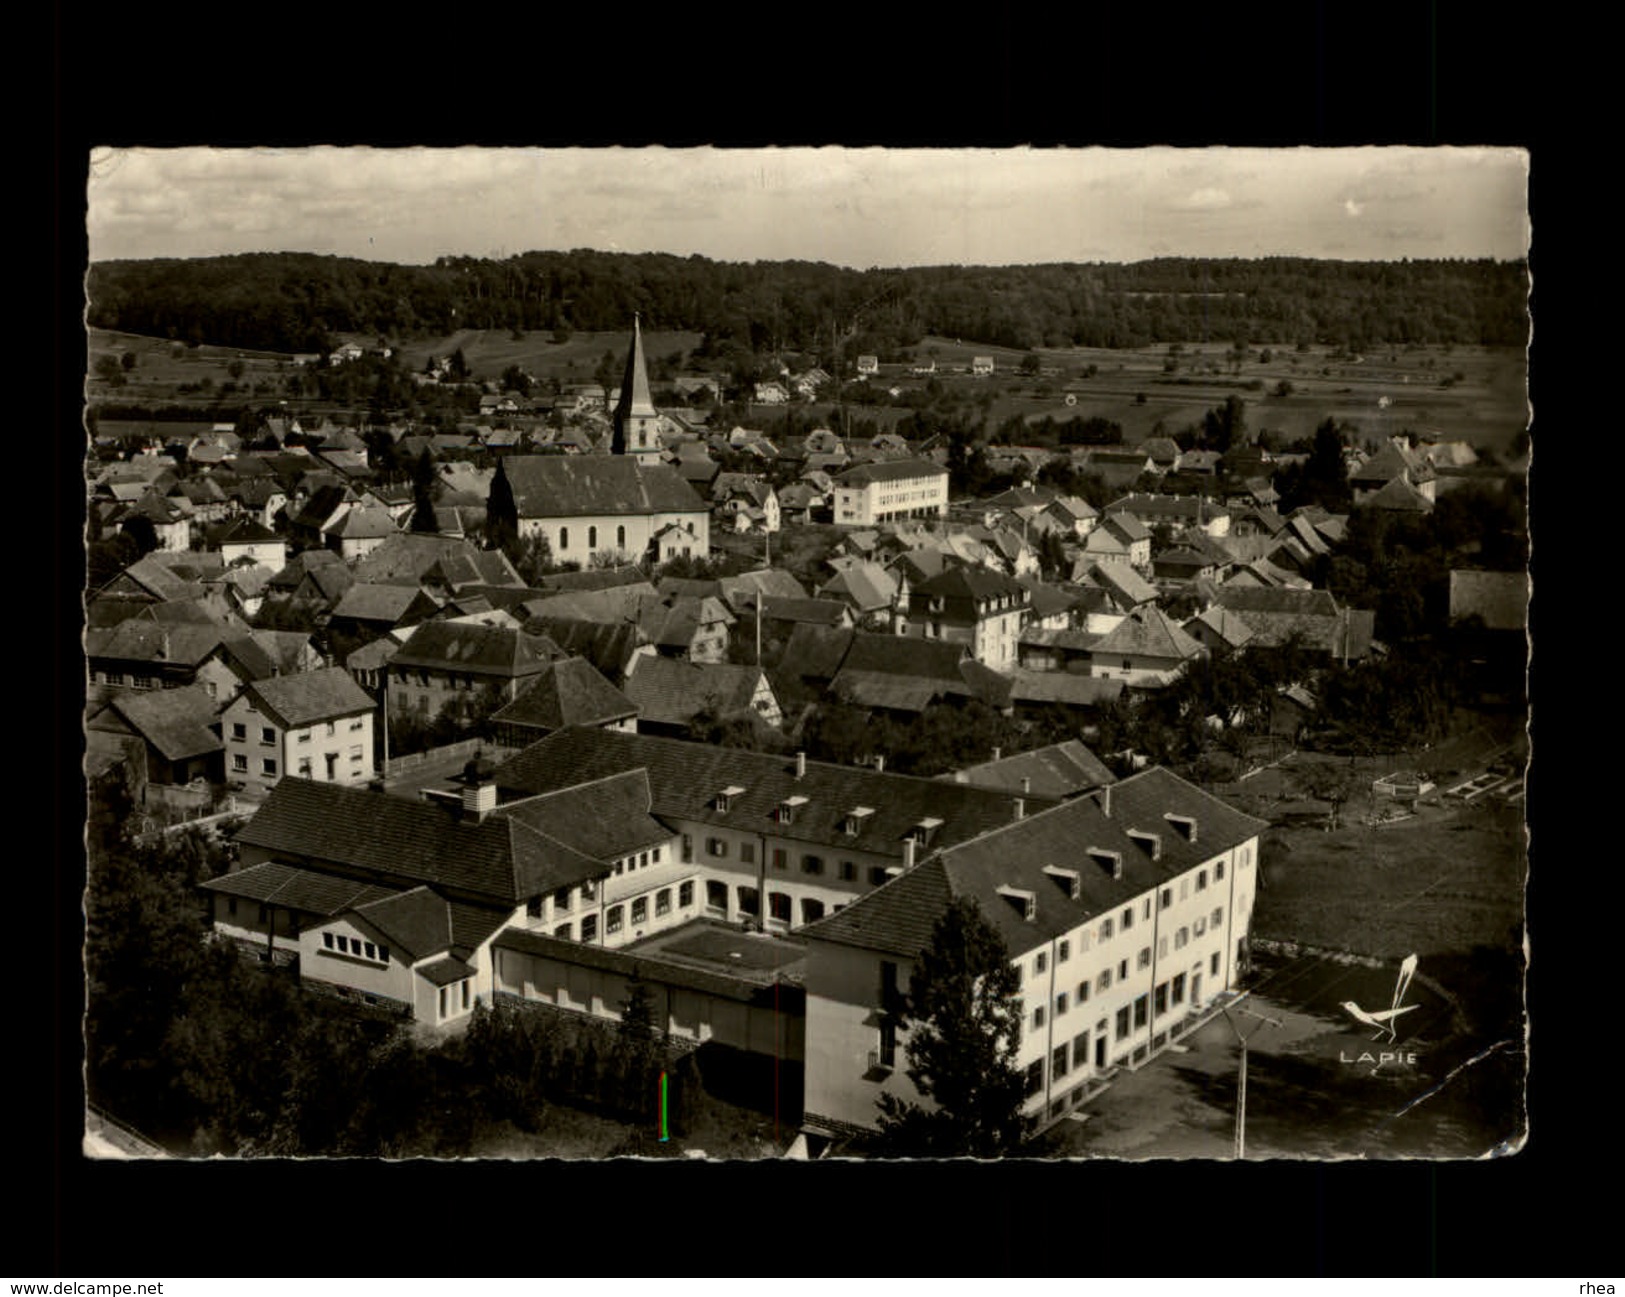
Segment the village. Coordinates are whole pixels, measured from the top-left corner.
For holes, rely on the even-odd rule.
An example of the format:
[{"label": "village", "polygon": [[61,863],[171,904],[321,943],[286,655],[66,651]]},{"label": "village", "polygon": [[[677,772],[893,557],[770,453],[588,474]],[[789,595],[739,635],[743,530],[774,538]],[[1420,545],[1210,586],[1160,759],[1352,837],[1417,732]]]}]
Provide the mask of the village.
[{"label": "village", "polygon": [[[1223,454],[1156,437],[1105,446],[987,448],[984,469],[1001,488],[975,497],[954,488],[964,458],[947,437],[842,436],[839,421],[787,436],[712,426],[686,399],[656,406],[640,322],[631,321],[619,386],[564,388],[545,403],[486,379],[477,414],[452,433],[271,414],[246,427],[97,424],[87,485],[93,575],[86,596],[86,777],[123,788],[138,837],[202,834],[230,865],[197,887],[209,930],[255,967],[434,1042],[501,1005],[616,1024],[646,1000],[666,1058],[701,1052],[731,1100],[773,1117],[774,1145],[802,1156],[863,1151],[884,1093],[909,1099],[903,994],[944,902],[967,898],[1003,937],[1021,979],[1023,1110],[1033,1129],[1078,1132],[1092,1102],[1245,1000],[1258,937],[1339,951],[1338,922],[1257,932],[1269,844],[1282,829],[1396,831],[1475,802],[1520,813],[1525,573],[1463,565],[1449,573],[1447,610],[1471,712],[1398,675],[1373,608],[1336,597],[1323,577],[1375,518],[1403,527],[1516,474],[1461,441],[1344,443],[1287,454],[1238,438]],[[1350,509],[1281,506],[1278,477],[1310,466],[1345,484]],[[833,378],[817,365],[752,387],[752,408],[812,402]],[[336,368],[366,360],[360,345],[292,362]],[[886,382],[876,357],[858,355],[847,382]],[[674,399],[720,379],[679,373],[662,387]],[[975,354],[952,381],[988,380],[996,360]],[[935,360],[908,366],[912,379],[938,380]],[[451,381],[443,357],[413,378]],[[376,472],[380,445],[407,474]]]}]

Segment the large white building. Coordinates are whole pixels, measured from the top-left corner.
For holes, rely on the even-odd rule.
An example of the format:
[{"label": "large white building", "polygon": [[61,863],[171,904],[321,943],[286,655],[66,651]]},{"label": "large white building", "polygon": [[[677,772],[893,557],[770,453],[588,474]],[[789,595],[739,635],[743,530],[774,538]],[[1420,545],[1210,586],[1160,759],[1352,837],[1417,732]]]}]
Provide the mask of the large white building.
[{"label": "large white building", "polygon": [[1119,1068],[1136,1066],[1173,1042],[1221,994],[1234,988],[1253,909],[1262,822],[1240,813],[1166,770],[1155,768],[935,854],[842,911],[807,929],[805,1128],[832,1135],[874,1128],[882,1091],[921,1102],[905,1071],[907,1033],[895,1014],[917,956],[931,941],[933,925],[952,897],[970,897],[1003,937],[1021,977],[1023,1025],[1017,1062],[1027,1078],[1027,1111],[1045,1124],[1066,1114]]},{"label": "large white building", "polygon": [[863,464],[845,471],[835,478],[834,503],[834,522],[840,525],[867,526],[903,519],[946,517],[950,482],[947,470],[928,460],[904,459]]}]

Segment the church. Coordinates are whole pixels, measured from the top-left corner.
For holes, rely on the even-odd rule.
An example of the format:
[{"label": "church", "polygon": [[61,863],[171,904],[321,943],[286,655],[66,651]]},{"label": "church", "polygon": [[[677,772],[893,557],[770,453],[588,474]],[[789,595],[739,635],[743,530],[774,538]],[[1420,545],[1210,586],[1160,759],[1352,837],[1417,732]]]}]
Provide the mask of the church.
[{"label": "church", "polygon": [[488,516],[493,526],[505,521],[522,540],[544,534],[555,562],[579,562],[584,569],[596,562],[638,563],[647,557],[659,563],[681,555],[703,558],[709,554],[710,509],[684,478],[661,458],[660,416],[652,402],[640,326],[636,317],[621,390],[613,415],[612,451],[607,455],[522,455],[501,458],[488,495]]}]

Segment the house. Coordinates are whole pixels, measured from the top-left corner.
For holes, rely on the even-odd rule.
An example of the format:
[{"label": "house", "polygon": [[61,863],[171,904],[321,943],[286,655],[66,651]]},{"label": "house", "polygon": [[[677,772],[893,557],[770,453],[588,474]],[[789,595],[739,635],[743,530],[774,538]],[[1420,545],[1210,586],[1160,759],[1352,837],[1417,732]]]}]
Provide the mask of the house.
[{"label": "house", "polygon": [[865,378],[879,373],[879,363],[877,355],[867,354],[860,354],[856,359],[855,365],[856,373],[861,377]]},{"label": "house", "polygon": [[1074,496],[1060,496],[1041,506],[1045,515],[1054,519],[1075,538],[1085,538],[1099,521],[1099,512],[1085,500]]},{"label": "house", "polygon": [[387,664],[387,687],[390,713],[416,712],[425,721],[433,719],[451,702],[475,708],[485,702],[499,704],[513,701],[530,680],[543,672],[552,661],[565,655],[550,638],[519,629],[448,620],[431,620],[419,624]]},{"label": "house", "polygon": [[1020,975],[1023,1021],[1016,1062],[1025,1077],[1026,1111],[1043,1126],[1066,1115],[1122,1067],[1136,1066],[1175,1042],[1235,990],[1252,917],[1260,839],[1266,823],[1242,814],[1162,768],[1153,768],[1090,794],[1026,814],[970,842],[933,851],[894,880],[805,931],[806,1047],[804,1130],[835,1137],[875,1128],[880,1093],[925,1104],[902,1066],[909,1035],[898,1014],[914,968],[944,907],[953,899],[967,898],[998,931]]},{"label": "house", "polygon": [[1227,535],[1230,527],[1229,509],[1208,502],[1198,495],[1135,494],[1131,493],[1106,505],[1105,517],[1131,516],[1148,530],[1163,524],[1175,529],[1196,528],[1215,538]]},{"label": "house", "polygon": [[[1437,476],[1434,466],[1428,459],[1412,450],[1403,439],[1394,437],[1350,473],[1349,482],[1355,505],[1361,505],[1397,480],[1408,486],[1431,506],[1435,498]],[[1401,489],[1390,494],[1390,498],[1408,499],[1410,495]]]},{"label": "house", "polygon": [[139,499],[120,510],[114,519],[123,530],[150,525],[160,550],[173,553],[185,553],[190,547],[190,514],[173,501],[160,495],[154,490],[147,490]]},{"label": "house", "polygon": [[636,732],[687,738],[696,719],[705,713],[717,718],[746,711],[754,713],[769,725],[777,726],[783,720],[779,705],[765,672],[760,667],[719,663],[705,664],[662,657],[635,659],[624,686],[625,695],[636,706]]},{"label": "house", "polygon": [[1015,579],[984,569],[956,566],[909,588],[907,635],[968,645],[975,660],[996,671],[1015,666],[1020,632],[1030,610],[1031,592]]},{"label": "house", "polygon": [[867,527],[902,519],[946,517],[948,497],[948,474],[946,469],[923,459],[902,459],[869,463],[845,470],[834,479],[834,522],[842,526]]},{"label": "house", "polygon": [[974,377],[988,377],[994,373],[994,360],[992,356],[979,355],[972,358],[971,367],[971,372]]},{"label": "house", "polygon": [[515,699],[492,714],[490,720],[497,743],[518,749],[561,729],[574,725],[633,730],[640,709],[627,693],[613,685],[583,657],[564,657],[549,663],[529,681]]},{"label": "house", "polygon": [[250,682],[221,714],[228,778],[252,794],[265,793],[287,774],[329,783],[360,784],[372,779],[374,701],[341,666]]},{"label": "house", "polygon": [[753,529],[774,534],[780,530],[780,503],[774,488],[762,477],[741,473],[725,472],[719,474],[712,483],[710,494],[712,500],[724,513],[737,517],[752,517],[761,519]]},{"label": "house", "polygon": [[1202,646],[1161,610],[1153,606],[1139,609],[1125,617],[1118,625],[1100,637],[1089,651],[1090,676],[1117,679],[1137,688],[1160,688],[1172,682],[1191,661],[1204,653]]},{"label": "house", "polygon": [[105,629],[87,628],[84,634],[84,649],[91,683],[142,689],[164,689],[199,684],[217,698],[231,697],[241,682],[223,657],[221,647],[227,633],[219,624],[166,624],[138,615]]},{"label": "house", "polygon": [[382,507],[356,504],[344,511],[322,528],[325,544],[347,562],[353,562],[378,548],[389,538],[397,533],[398,529],[388,510]]},{"label": "house", "polygon": [[819,599],[840,600],[848,605],[856,618],[876,617],[889,619],[894,612],[906,610],[907,583],[898,575],[875,562],[854,559],[843,564],[834,576],[816,591]]},{"label": "house", "polygon": [[1246,646],[1254,637],[1254,631],[1238,614],[1221,606],[1213,606],[1192,617],[1183,624],[1182,629],[1213,655],[1236,651]]},{"label": "house", "polygon": [[376,584],[416,584],[447,598],[471,587],[523,590],[526,585],[500,550],[483,550],[466,539],[397,531],[355,563],[353,571],[355,581]]},{"label": "house", "polygon": [[331,611],[328,622],[329,634],[339,639],[360,640],[374,639],[397,628],[414,626],[435,616],[440,610],[441,604],[422,587],[402,584],[355,582],[343,594]]},{"label": "house", "polygon": [[[539,534],[547,538],[555,561],[576,560],[588,565],[596,556],[621,556],[629,561],[639,559],[656,549],[663,559],[685,547],[703,557],[710,551],[710,510],[681,475],[664,462],[643,462],[635,456],[574,456],[518,455],[501,458],[489,493],[488,516],[491,526],[509,525],[523,541]],[[686,543],[670,532],[687,533]]]},{"label": "house", "polygon": [[[781,933],[813,922],[879,888],[928,851],[973,837],[1013,818],[1017,800],[999,791],[805,760],[805,756],[776,756],[655,736],[576,728],[561,731],[508,759],[495,770],[496,782],[517,794],[550,791],[641,771],[648,782],[650,814],[678,836],[680,863],[697,866],[703,916]],[[1034,796],[1025,801],[1033,809],[1052,803]]]},{"label": "house", "polygon": [[217,785],[224,782],[223,745],[217,724],[217,701],[202,684],[152,691],[118,693],[86,723],[86,751],[117,750],[124,756],[141,804],[164,800],[164,790],[197,783]]},{"label": "house", "polygon": [[1342,608],[1330,592],[1324,590],[1241,586],[1232,581],[1218,588],[1219,605],[1239,617],[1254,634],[1249,647],[1279,647],[1296,636],[1307,651],[1325,653],[1340,662],[1360,660],[1371,651],[1374,614],[1368,610]]},{"label": "house", "polygon": [[780,404],[788,402],[791,396],[785,385],[777,381],[760,382],[754,385],[752,399],[753,403],[772,404]]},{"label": "house", "polygon": [[207,529],[205,533],[205,548],[218,552],[228,568],[242,561],[266,565],[273,573],[284,567],[287,561],[287,543],[250,514],[243,514],[218,526]]},{"label": "house", "polygon": [[[828,686],[831,695],[854,706],[910,721],[934,706],[977,701],[1006,714],[1012,708],[1009,677],[984,665],[971,656],[968,644],[930,639],[907,642],[896,636],[858,631],[843,632],[801,625],[788,642],[779,667],[780,677],[812,683],[815,672],[834,670]],[[907,643],[907,652],[899,652],[901,642]]]}]

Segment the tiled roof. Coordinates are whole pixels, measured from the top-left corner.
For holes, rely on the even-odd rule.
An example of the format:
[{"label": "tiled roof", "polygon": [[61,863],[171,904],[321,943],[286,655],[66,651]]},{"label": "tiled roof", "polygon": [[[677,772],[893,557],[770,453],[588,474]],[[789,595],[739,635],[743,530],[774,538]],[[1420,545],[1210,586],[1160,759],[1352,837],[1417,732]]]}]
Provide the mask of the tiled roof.
[{"label": "tiled roof", "polygon": [[1090,750],[1077,740],[1070,740],[963,769],[943,778],[1015,794],[1063,798],[1115,782],[1115,776]]},{"label": "tiled roof", "polygon": [[250,683],[245,691],[261,708],[270,712],[286,727],[294,727],[369,712],[374,708],[374,700],[354,680],[343,667],[330,667],[317,670],[275,676]]},{"label": "tiled roof", "polygon": [[223,746],[220,736],[209,728],[217,716],[217,704],[204,685],[193,685],[181,688],[153,690],[121,694],[113,699],[111,705],[123,719],[167,760],[176,761],[221,750]]},{"label": "tiled roof", "polygon": [[395,534],[398,529],[388,511],[378,506],[358,505],[348,510],[336,524],[330,524],[326,529],[327,534],[345,539],[369,539],[385,537]]},{"label": "tiled roof", "polygon": [[848,469],[836,476],[836,484],[843,487],[865,486],[871,484],[925,477],[945,476],[947,470],[928,460],[918,459],[903,459],[868,463]]},{"label": "tiled roof", "polygon": [[413,603],[423,595],[418,586],[364,582],[359,581],[349,587],[332,610],[333,618],[386,622],[392,625],[399,621]]},{"label": "tiled roof", "polygon": [[838,626],[849,623],[851,610],[849,604],[836,599],[814,598],[790,598],[767,595],[760,600],[763,620]]},{"label": "tiled roof", "polygon": [[673,832],[650,816],[651,790],[645,770],[633,769],[501,806],[500,813],[596,862],[613,860],[670,841]]},{"label": "tiled roof", "polygon": [[236,841],[297,860],[397,888],[431,883],[450,896],[462,895],[491,904],[509,904],[592,877],[600,864],[498,812],[476,820],[437,805],[339,785],[286,776],[277,783],[257,814],[239,831]]},{"label": "tiled roof", "polygon": [[776,671],[781,679],[829,682],[838,673],[856,634],[853,630],[802,623],[794,626],[787,641]]},{"label": "tiled roof", "polygon": [[1111,630],[1105,633],[1091,650],[1095,658],[1107,658],[1119,655],[1135,655],[1182,661],[1198,655],[1203,651],[1201,645],[1157,607],[1136,609]]},{"label": "tiled roof", "polygon": [[[1101,793],[1066,801],[936,855],[827,918],[801,930],[801,937],[913,957],[929,945],[934,924],[952,897],[971,897],[1014,955],[1058,937],[1218,855],[1261,835],[1267,823],[1247,816],[1158,766],[1110,786],[1110,815],[1103,810]],[[998,891],[1004,885],[1030,891],[1038,898],[1031,921]],[[1075,900],[1043,869],[1047,864],[1078,871],[1081,892]],[[1090,856],[1091,847],[1120,853],[1123,877],[1115,879]],[[1160,844],[1158,859],[1127,833],[1131,829],[1157,834]],[[1190,841],[1165,817],[1171,813],[1195,821],[1195,841]]]},{"label": "tiled roof", "polygon": [[439,620],[419,624],[391,662],[394,667],[439,670],[509,679],[533,675],[564,654],[549,637],[505,627]]},{"label": "tiled roof", "polygon": [[614,624],[576,617],[530,617],[525,624],[527,632],[544,636],[558,646],[562,654],[582,657],[609,680],[621,678],[632,657],[650,641],[637,624],[630,622]]},{"label": "tiled roof", "polygon": [[612,684],[584,658],[573,655],[547,664],[514,700],[493,714],[492,724],[508,723],[551,731],[571,725],[599,725],[627,719],[637,714],[639,708],[630,697]]},{"label": "tiled roof", "polygon": [[1156,587],[1142,577],[1132,568],[1119,563],[1095,564],[1088,573],[1089,580],[1108,590],[1125,610],[1152,603],[1159,597]]},{"label": "tiled roof", "polygon": [[703,664],[662,657],[647,657],[637,661],[626,682],[625,695],[634,705],[638,718],[658,724],[687,725],[707,707],[723,713],[749,707],[763,676],[760,667],[729,664]]},{"label": "tiled roof", "polygon": [[474,976],[476,972],[473,966],[462,960],[448,954],[415,970],[424,979],[437,987],[450,985]]},{"label": "tiled roof", "polygon": [[[995,792],[905,776],[807,761],[805,775],[797,778],[794,759],[644,735],[576,728],[558,732],[517,754],[498,768],[496,778],[503,788],[544,790],[565,787],[608,774],[641,768],[648,770],[653,815],[702,821],[839,847],[902,856],[903,838],[928,816],[943,820],[931,844],[961,841],[1011,818],[1011,798]],[[775,823],[774,812],[792,794],[807,798],[790,824]],[[843,832],[847,813],[859,805],[874,808],[855,837]],[[727,787],[743,787],[726,812],[715,810],[715,796]]]},{"label": "tiled roof", "polygon": [[205,889],[329,918],[349,908],[395,895],[390,889],[276,861],[268,861],[202,883]]},{"label": "tiled roof", "polygon": [[1017,705],[1042,705],[1051,703],[1082,708],[1098,708],[1114,702],[1121,694],[1125,686],[1122,680],[1081,675],[1070,671],[1040,671],[1023,668],[1017,668],[1008,673],[1011,701]]},{"label": "tiled roof", "polygon": [[114,661],[157,663],[173,663],[191,667],[199,666],[218,648],[224,633],[219,625],[183,624],[170,625],[139,618],[132,618],[105,630],[87,629],[84,636],[85,651],[87,658]]},{"label": "tiled roof", "polygon": [[354,906],[355,913],[384,936],[411,962],[416,961],[449,949],[453,943],[450,908],[445,898],[425,885],[390,896]]},{"label": "tiled roof", "polygon": [[1253,638],[1254,632],[1237,614],[1221,605],[1209,608],[1192,619],[1193,622],[1199,622],[1209,631],[1224,643],[1234,648],[1240,647]]},{"label": "tiled roof", "polygon": [[978,601],[1003,596],[1011,596],[1021,603],[1026,603],[1027,589],[1013,578],[986,568],[961,565],[949,568],[940,574],[913,586],[913,593],[931,596],[962,597]]},{"label": "tiled roof", "polygon": [[507,478],[520,518],[539,518],[584,515],[640,515],[707,512],[706,504],[680,474],[664,463],[641,464],[628,456],[598,455],[505,456],[499,463],[499,473]]}]

